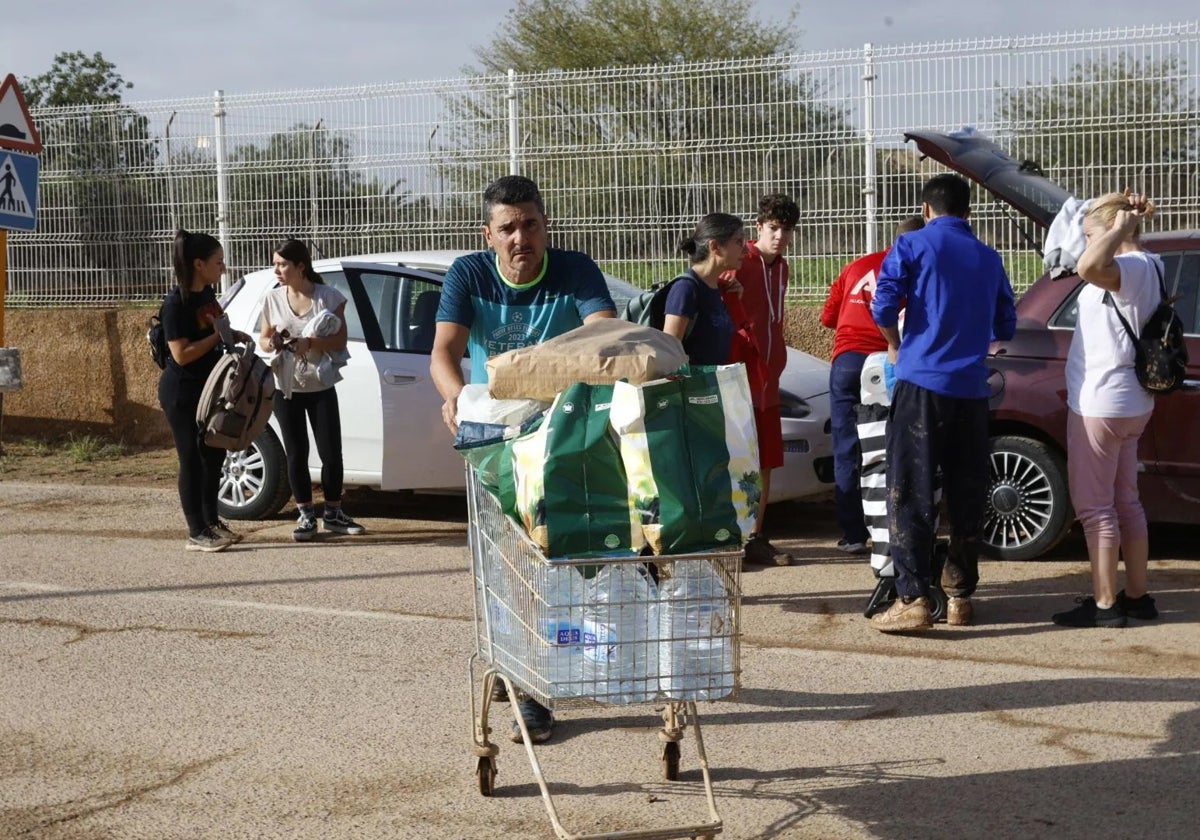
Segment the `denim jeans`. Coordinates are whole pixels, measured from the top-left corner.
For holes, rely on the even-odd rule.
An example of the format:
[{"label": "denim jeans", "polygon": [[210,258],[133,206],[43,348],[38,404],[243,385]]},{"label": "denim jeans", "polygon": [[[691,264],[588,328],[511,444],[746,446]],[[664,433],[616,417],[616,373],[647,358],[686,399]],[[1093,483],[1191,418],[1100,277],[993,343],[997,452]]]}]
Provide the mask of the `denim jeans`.
[{"label": "denim jeans", "polygon": [[852,543],[865,543],[869,535],[865,522],[859,480],[861,464],[861,452],[856,422],[855,407],[861,400],[861,373],[866,357],[864,353],[845,351],[833,359],[830,372],[831,430],[833,449],[837,519],[845,540]]}]

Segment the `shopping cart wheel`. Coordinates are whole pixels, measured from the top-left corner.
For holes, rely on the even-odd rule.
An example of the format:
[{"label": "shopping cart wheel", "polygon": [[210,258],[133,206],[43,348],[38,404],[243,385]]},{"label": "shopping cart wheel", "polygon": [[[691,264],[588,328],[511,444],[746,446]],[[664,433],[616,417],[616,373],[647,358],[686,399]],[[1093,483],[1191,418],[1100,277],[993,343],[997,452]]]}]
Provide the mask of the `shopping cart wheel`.
[{"label": "shopping cart wheel", "polygon": [[478,759],[476,774],[478,778],[479,790],[482,796],[489,797],[493,795],[495,788],[495,779],[497,772],[496,764],[494,758],[487,756],[483,756]]},{"label": "shopping cart wheel", "polygon": [[931,586],[929,590],[929,595],[931,619],[935,622],[942,622],[946,620],[948,605],[948,597],[944,591],[939,586]]},{"label": "shopping cart wheel", "polygon": [[663,743],[661,759],[660,758],[663,777],[665,781],[677,781],[679,774],[680,750],[678,742],[670,741]]}]

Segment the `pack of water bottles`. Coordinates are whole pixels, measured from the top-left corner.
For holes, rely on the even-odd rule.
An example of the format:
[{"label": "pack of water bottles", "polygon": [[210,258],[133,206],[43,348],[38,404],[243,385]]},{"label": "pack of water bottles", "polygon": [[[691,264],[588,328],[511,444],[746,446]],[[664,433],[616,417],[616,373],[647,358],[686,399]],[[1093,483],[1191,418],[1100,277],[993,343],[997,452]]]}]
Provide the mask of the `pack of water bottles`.
[{"label": "pack of water bottles", "polygon": [[501,513],[498,501],[471,477],[468,482],[473,573],[475,580],[478,653],[511,678],[524,691],[545,703],[580,699],[612,704],[629,704],[661,700],[715,700],[734,693],[739,675],[738,615],[740,607],[740,555],[735,552],[710,552],[670,557],[572,560],[564,557],[549,561],[516,523]]}]

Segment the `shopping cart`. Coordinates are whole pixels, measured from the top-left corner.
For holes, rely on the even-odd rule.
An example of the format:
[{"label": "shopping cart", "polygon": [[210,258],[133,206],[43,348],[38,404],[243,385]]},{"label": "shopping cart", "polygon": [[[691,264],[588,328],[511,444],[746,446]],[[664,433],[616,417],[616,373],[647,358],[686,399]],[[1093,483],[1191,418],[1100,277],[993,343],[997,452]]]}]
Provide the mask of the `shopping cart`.
[{"label": "shopping cart", "polygon": [[[493,688],[498,680],[507,689],[533,772],[557,836],[565,840],[647,840],[686,837],[711,839],[722,832],[695,702],[734,696],[739,684],[740,552],[722,551],[664,557],[548,559],[518,524],[506,515],[470,465],[467,470],[469,535],[474,583],[477,648],[469,662],[473,745],[480,794],[491,797],[495,789],[498,747],[490,738],[489,714]],[[603,704],[661,703],[663,724],[659,734],[659,757],[664,780],[678,780],[681,742],[691,723],[707,801],[708,819],[694,824],[587,834],[571,833],[561,824],[528,731],[515,703],[518,696],[528,696],[552,709]]]}]

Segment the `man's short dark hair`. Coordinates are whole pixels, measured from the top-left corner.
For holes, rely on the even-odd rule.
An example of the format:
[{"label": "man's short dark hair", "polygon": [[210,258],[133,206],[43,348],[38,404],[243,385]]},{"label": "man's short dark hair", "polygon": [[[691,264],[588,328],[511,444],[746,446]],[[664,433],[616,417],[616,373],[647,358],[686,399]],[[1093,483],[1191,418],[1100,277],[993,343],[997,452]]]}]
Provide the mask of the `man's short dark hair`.
[{"label": "man's short dark hair", "polygon": [[933,177],[924,185],[921,196],[922,202],[929,205],[936,214],[955,216],[963,219],[968,215],[970,202],[970,186],[964,178],[954,174],[942,174]]},{"label": "man's short dark hair", "polygon": [[765,195],[760,199],[758,213],[756,221],[761,224],[771,221],[778,223],[781,227],[793,228],[797,225],[800,213],[798,205],[790,196],[780,193]]},{"label": "man's short dark hair", "polygon": [[507,175],[494,180],[483,192],[485,223],[490,221],[495,204],[513,206],[526,203],[534,203],[541,214],[545,216],[545,207],[538,186],[529,178],[517,175]]}]

